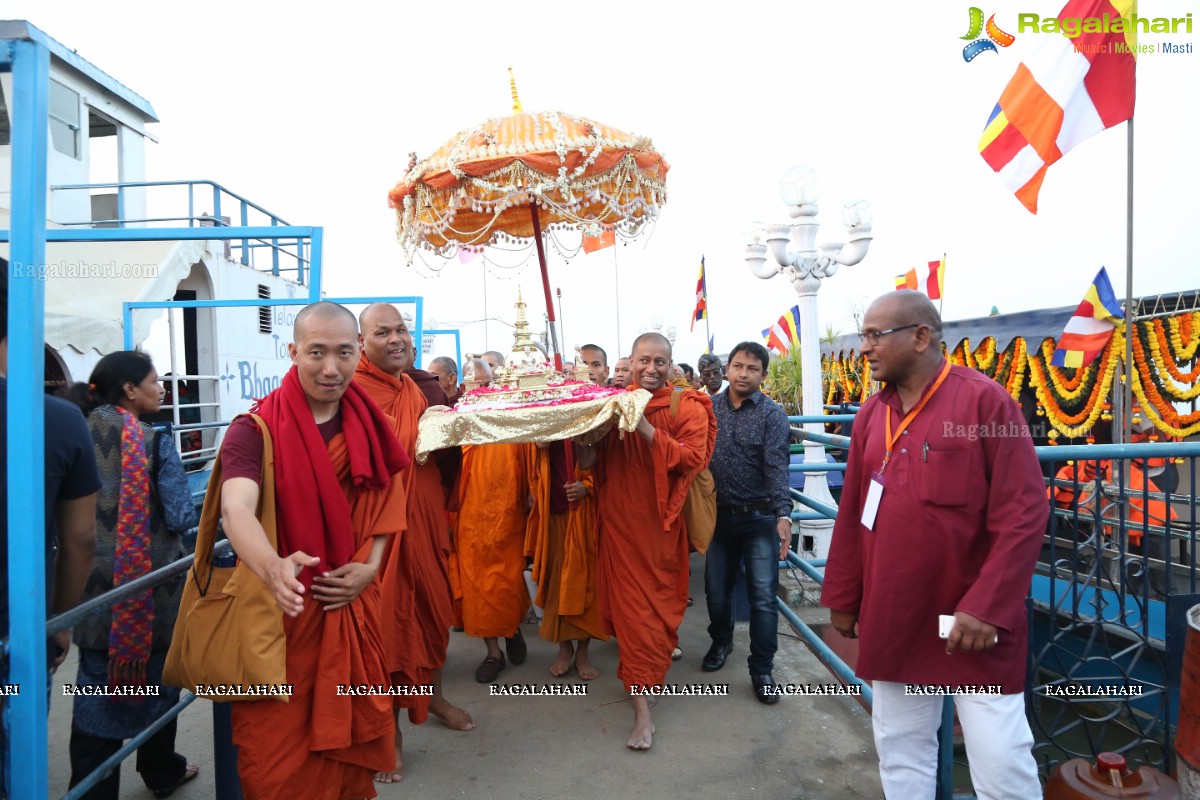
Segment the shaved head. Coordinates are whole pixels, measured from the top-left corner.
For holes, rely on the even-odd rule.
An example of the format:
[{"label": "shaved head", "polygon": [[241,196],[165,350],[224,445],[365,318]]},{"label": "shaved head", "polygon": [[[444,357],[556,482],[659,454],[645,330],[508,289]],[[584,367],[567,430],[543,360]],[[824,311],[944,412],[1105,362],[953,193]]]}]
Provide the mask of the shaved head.
[{"label": "shaved head", "polygon": [[414,345],[411,333],[400,311],[388,303],[373,303],[360,313],[361,333],[359,337],[365,355],[372,364],[394,377],[413,367],[415,359]]},{"label": "shaved head", "polygon": [[867,360],[873,380],[896,383],[901,392],[919,393],[932,377],[942,360],[942,322],[936,309],[926,294],[913,290],[897,290],[883,295],[870,304],[863,318],[860,352]]},{"label": "shaved head", "polygon": [[487,351],[480,356],[484,361],[488,362],[493,370],[504,366],[505,362],[505,356],[498,351]]},{"label": "shaved head", "polygon": [[449,374],[457,377],[457,366],[454,360],[444,356],[440,356],[433,359],[430,363],[430,368],[436,368],[444,370]]},{"label": "shaved head", "polygon": [[942,337],[942,321],[936,307],[925,293],[915,290],[906,289],[890,292],[881,296],[871,304],[871,308],[893,319],[891,326],[914,324],[929,327],[931,339],[940,344]]},{"label": "shaved head", "polygon": [[353,328],[353,332],[356,337],[359,331],[357,319],[348,309],[341,305],[330,301],[321,301],[303,308],[295,317],[293,331],[293,341],[298,342],[303,341],[310,323],[318,321],[323,322],[331,322],[339,319],[347,321]]},{"label": "shaved head", "polygon": [[448,397],[453,397],[458,387],[458,367],[454,360],[444,356],[440,356],[433,359],[428,366],[428,371],[436,377]]},{"label": "shaved head", "polygon": [[634,383],[641,388],[651,392],[661,389],[668,383],[672,364],[672,350],[670,342],[666,337],[654,332],[650,332],[641,335],[634,340],[630,359]]},{"label": "shaved head", "polygon": [[583,363],[587,365],[590,381],[595,384],[602,385],[608,381],[609,369],[607,361],[607,356],[604,350],[595,344],[588,344],[579,348],[579,353]]},{"label": "shaved head", "polygon": [[393,305],[383,302],[369,304],[360,314],[358,319],[361,330],[367,330],[371,325],[375,318],[381,314],[389,321],[396,318],[402,319],[402,315]]},{"label": "shaved head", "polygon": [[672,353],[672,347],[670,341],[664,336],[656,332],[648,332],[638,336],[634,341],[631,350],[631,357],[638,352],[639,345],[652,343],[666,348],[669,357]]}]

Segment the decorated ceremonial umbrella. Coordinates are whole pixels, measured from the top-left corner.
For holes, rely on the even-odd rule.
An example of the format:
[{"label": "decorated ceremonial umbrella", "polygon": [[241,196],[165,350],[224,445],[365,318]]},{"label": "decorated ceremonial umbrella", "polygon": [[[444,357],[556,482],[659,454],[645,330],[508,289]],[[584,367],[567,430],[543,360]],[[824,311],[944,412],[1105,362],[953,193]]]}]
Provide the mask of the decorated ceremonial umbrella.
[{"label": "decorated ceremonial umbrella", "polygon": [[389,194],[389,203],[398,214],[398,237],[410,261],[420,247],[442,255],[451,255],[458,249],[532,240],[537,249],[556,367],[562,369],[543,240],[544,232],[579,228],[585,236],[598,236],[615,231],[626,237],[636,236],[666,201],[665,179],[669,166],[647,137],[632,135],[582,117],[554,111],[539,113],[524,113],[513,82],[513,115],[492,119],[457,134],[431,156],[419,162],[413,153],[406,176]]}]

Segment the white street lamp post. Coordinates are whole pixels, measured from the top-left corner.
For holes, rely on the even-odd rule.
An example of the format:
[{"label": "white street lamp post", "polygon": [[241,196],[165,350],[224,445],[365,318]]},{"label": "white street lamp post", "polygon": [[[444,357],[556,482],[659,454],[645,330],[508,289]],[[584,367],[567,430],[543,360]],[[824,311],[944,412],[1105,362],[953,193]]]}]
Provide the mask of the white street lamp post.
[{"label": "white street lamp post", "polygon": [[[782,272],[789,278],[799,297],[802,374],[802,413],[809,417],[823,414],[823,405],[817,299],[822,280],[832,276],[841,265],[853,266],[865,258],[871,239],[872,210],[864,199],[845,204],[842,216],[848,235],[846,243],[831,243],[815,246],[819,192],[815,171],[808,167],[792,167],[780,179],[780,195],[794,223],[766,225],[765,234],[766,244],[759,243],[765,232],[757,227],[751,234],[752,241],[745,249],[747,263],[752,273],[760,279],[769,279]],[[834,521],[823,519],[798,522],[802,534],[813,538],[816,558],[827,557]],[[805,475],[805,495],[834,506],[828,487],[827,472],[810,472]],[[825,462],[824,445],[808,442],[805,449],[805,464]],[[805,423],[804,428],[807,432],[823,433],[822,423]],[[766,264],[768,248],[775,263]]]}]

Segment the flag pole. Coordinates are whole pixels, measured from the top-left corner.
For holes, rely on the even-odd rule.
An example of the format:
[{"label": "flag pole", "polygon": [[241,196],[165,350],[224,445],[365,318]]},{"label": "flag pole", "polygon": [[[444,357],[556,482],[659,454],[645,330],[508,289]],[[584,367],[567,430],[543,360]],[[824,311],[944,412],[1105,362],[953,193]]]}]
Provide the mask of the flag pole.
[{"label": "flag pole", "polygon": [[942,305],[944,298],[944,280],[946,261],[946,254],[944,251],[942,262],[941,286],[939,288],[939,302],[938,309],[939,319],[942,315]]},{"label": "flag pole", "polygon": [[1124,418],[1120,427],[1118,443],[1124,443],[1132,440],[1132,397],[1133,371],[1132,338],[1134,334],[1133,287],[1133,238],[1134,232],[1133,211],[1134,159],[1134,123],[1132,115],[1127,122],[1127,215],[1126,226],[1127,234],[1126,259],[1125,343],[1123,405]]},{"label": "flag pole", "polygon": [[619,309],[620,308],[619,293],[619,268],[617,256],[617,248],[614,244],[613,250],[614,262],[614,303],[616,327],[617,355],[618,361],[621,356],[621,335]]},{"label": "flag pole", "polygon": [[706,293],[705,324],[706,344],[706,351],[712,354],[712,348],[710,345],[711,339],[711,335],[709,327],[709,310],[707,306],[707,291]]},{"label": "flag pole", "polygon": [[[711,355],[713,349],[710,345],[711,339],[711,335],[709,327],[709,310],[707,294],[707,279],[706,270],[704,270],[704,281],[703,285],[704,289],[705,313],[704,318],[705,319],[706,351]],[[704,257],[702,254],[702,270],[704,263]]]}]

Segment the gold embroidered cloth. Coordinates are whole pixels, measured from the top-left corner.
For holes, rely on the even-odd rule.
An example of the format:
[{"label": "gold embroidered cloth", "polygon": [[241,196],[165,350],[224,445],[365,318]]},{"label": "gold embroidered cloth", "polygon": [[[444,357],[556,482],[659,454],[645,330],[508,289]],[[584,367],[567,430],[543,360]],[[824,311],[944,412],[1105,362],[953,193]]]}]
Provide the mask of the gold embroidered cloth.
[{"label": "gold embroidered cloth", "polygon": [[636,428],[651,397],[649,392],[640,389],[588,401],[524,408],[454,411],[440,405],[427,409],[420,419],[416,447],[417,462],[424,463],[432,451],[449,447],[467,445],[551,441],[577,437],[585,444],[600,440],[616,423],[622,432],[631,432]]}]

